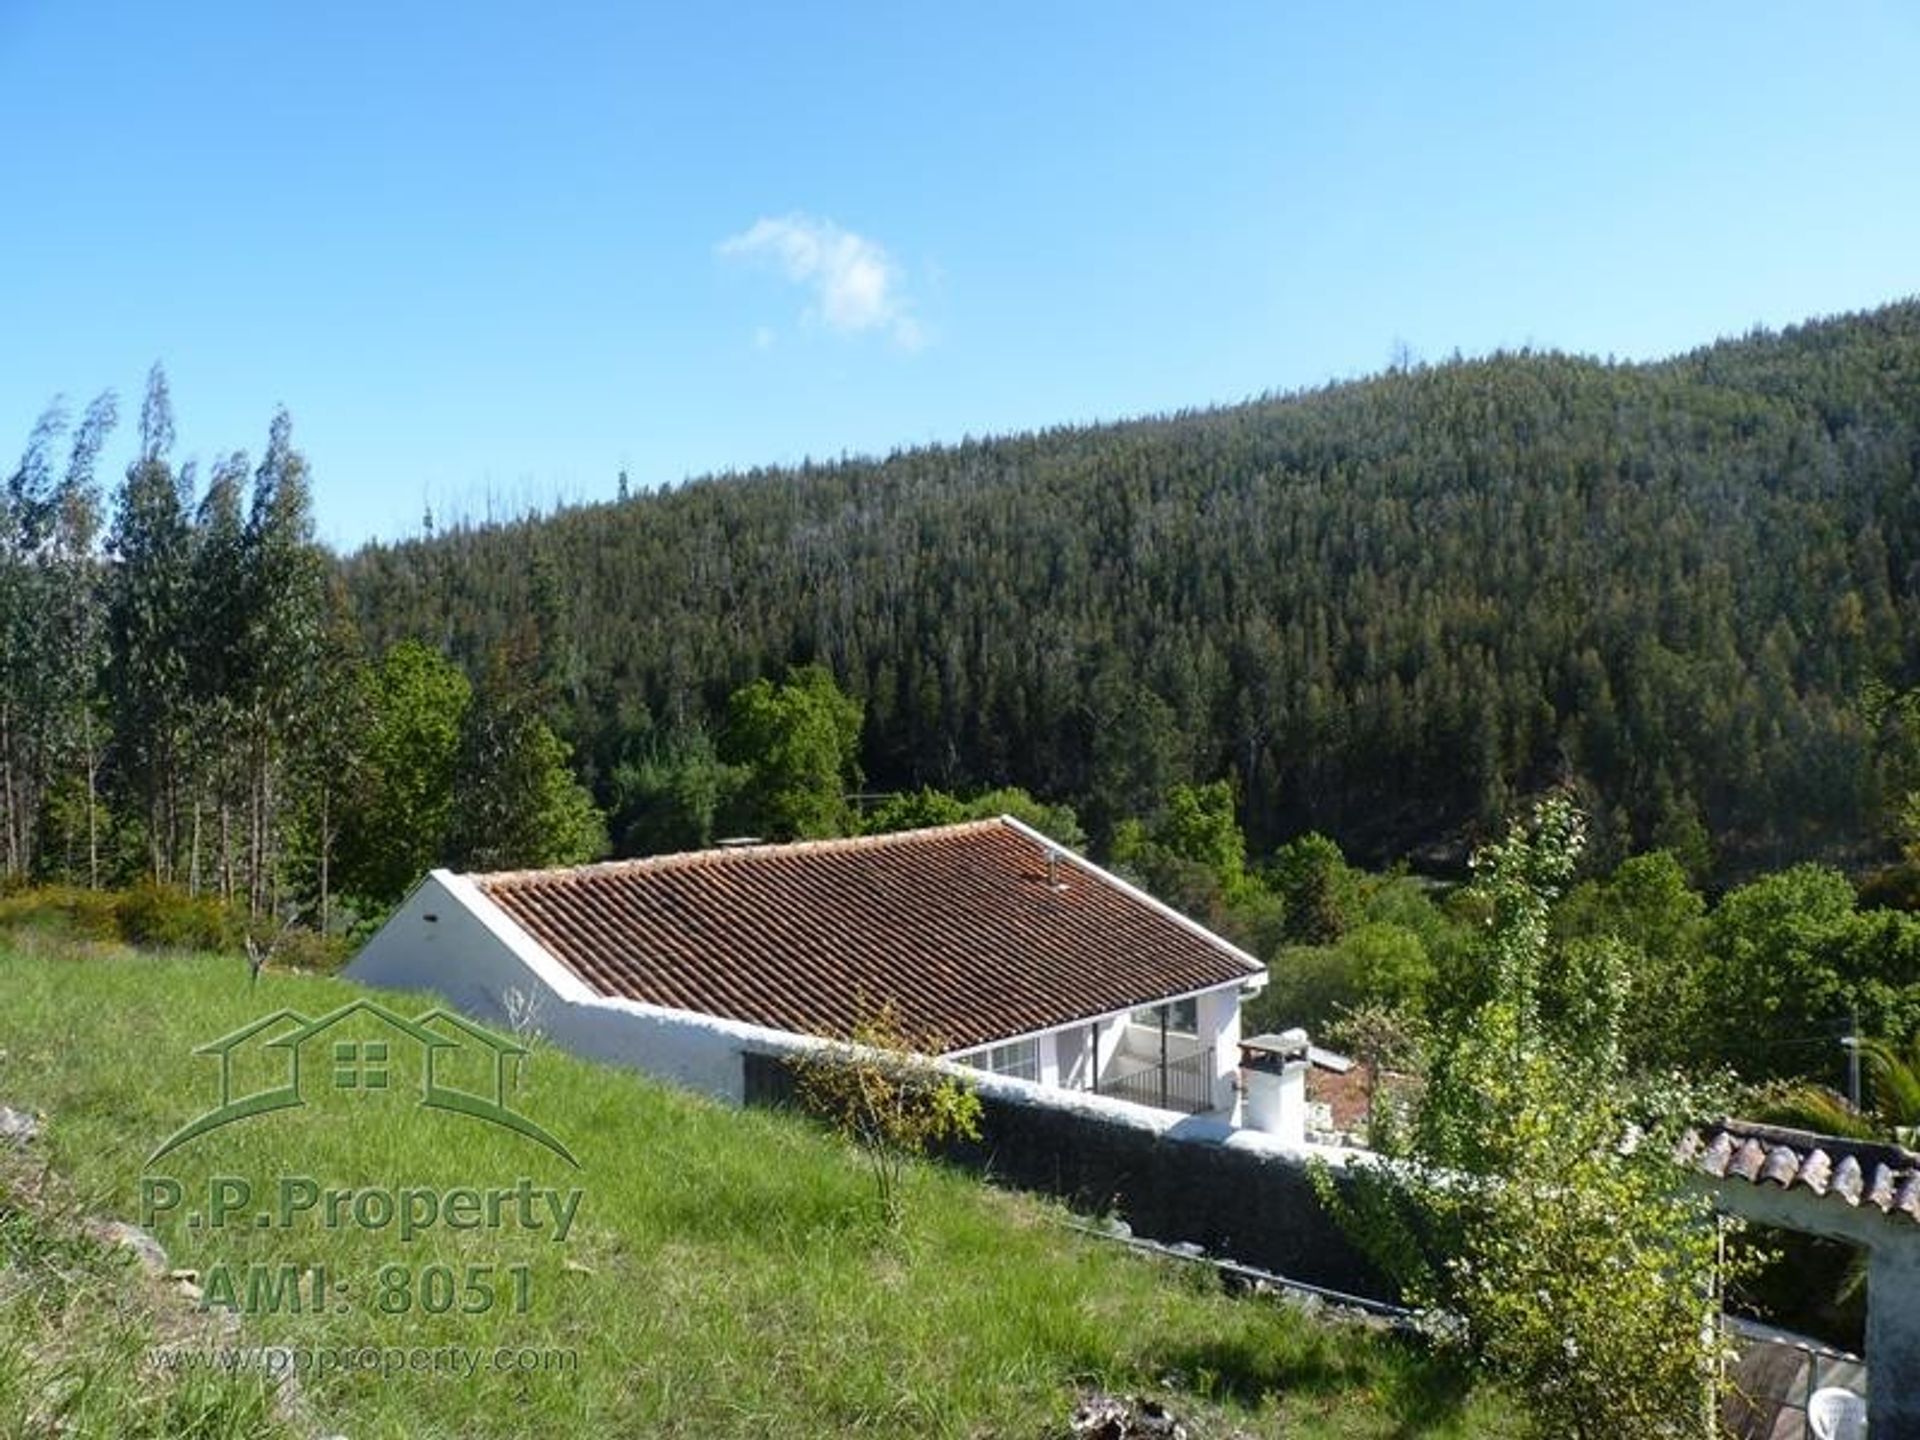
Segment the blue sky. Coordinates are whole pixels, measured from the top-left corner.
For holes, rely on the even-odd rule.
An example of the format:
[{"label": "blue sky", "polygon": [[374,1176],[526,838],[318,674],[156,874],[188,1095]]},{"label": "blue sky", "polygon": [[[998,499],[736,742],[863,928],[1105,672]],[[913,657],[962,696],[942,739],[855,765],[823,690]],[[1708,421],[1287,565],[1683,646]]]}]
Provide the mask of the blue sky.
[{"label": "blue sky", "polygon": [[315,470],[321,532],[340,547],[415,531],[429,501],[441,515],[610,496],[623,466],[640,489],[699,473],[1234,400],[1380,369],[1402,344],[1424,359],[1528,344],[1633,358],[1920,292],[1920,9],[1910,5],[1213,5],[703,6],[443,4],[96,4],[81,0],[0,0],[0,457],[14,453],[49,397],[118,389],[129,413],[156,358],[172,379],[183,455],[261,447],[272,408],[285,403]]}]

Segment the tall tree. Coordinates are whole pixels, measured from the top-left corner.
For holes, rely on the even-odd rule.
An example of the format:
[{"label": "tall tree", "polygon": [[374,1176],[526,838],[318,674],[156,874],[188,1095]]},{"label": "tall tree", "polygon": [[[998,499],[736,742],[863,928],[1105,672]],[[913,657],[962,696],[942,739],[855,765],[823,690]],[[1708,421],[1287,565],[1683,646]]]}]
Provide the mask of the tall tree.
[{"label": "tall tree", "polygon": [[744,821],[762,835],[779,839],[811,838],[844,834],[855,826],[850,794],[859,784],[858,754],[862,715],[860,704],[843,693],[824,666],[813,664],[791,668],[785,681],[777,685],[763,677],[738,691],[730,698],[720,754],[727,762],[749,766],[750,776],[741,795]]},{"label": "tall tree", "polygon": [[1337,940],[1349,924],[1351,873],[1337,844],[1323,834],[1311,833],[1292,840],[1278,851],[1271,866],[1276,889],[1284,901],[1288,936],[1301,944],[1322,945]]},{"label": "tall tree", "polygon": [[248,646],[246,508],[249,462],[243,451],[216,460],[196,513],[190,571],[190,601],[194,622],[187,652],[194,782],[186,882],[190,889],[213,888],[227,901],[236,899],[244,885],[247,755],[241,744],[241,686],[246,673]]},{"label": "tall tree", "polygon": [[342,820],[339,873],[341,888],[375,909],[397,903],[447,851],[464,726],[472,698],[472,687],[458,668],[431,648],[408,640],[391,648],[368,676],[360,765]]},{"label": "tall tree", "polygon": [[54,450],[67,426],[66,411],[57,401],[38,420],[20,462],[0,493],[0,692],[0,859],[8,876],[24,877],[32,867],[35,827],[45,769],[43,748],[45,693],[54,656],[43,622],[46,582],[45,553],[54,521]]},{"label": "tall tree", "polygon": [[1362,1243],[1418,1304],[1446,1317],[1446,1338],[1525,1403],[1539,1435],[1559,1437],[1709,1437],[1717,1432],[1715,1392],[1722,1354],[1715,1324],[1723,1278],[1720,1238],[1709,1201],[1670,1159],[1678,1128],[1694,1118],[1697,1096],[1635,1094],[1621,1065],[1619,1021],[1627,990],[1617,968],[1596,965],[1578,981],[1589,1003],[1582,1007],[1551,963],[1551,903],[1571,878],[1584,838],[1581,816],[1553,800],[1475,856],[1475,890],[1489,920],[1482,957],[1489,984],[1484,995],[1439,1022],[1429,1076],[1405,1131],[1387,1124],[1376,1138],[1394,1163],[1359,1171],[1344,1194],[1322,1170],[1319,1185]]},{"label": "tall tree", "polygon": [[243,538],[244,636],[238,692],[247,763],[247,900],[253,913],[274,909],[278,901],[280,849],[291,797],[286,791],[294,752],[315,744],[323,675],[326,611],[326,562],[314,539],[307,461],[291,444],[291,420],[283,409],[271,422],[267,449],[254,473],[250,510]]},{"label": "tall tree", "polygon": [[96,473],[98,457],[117,420],[117,397],[106,391],[91,403],[74,433],[65,472],[52,496],[43,562],[44,580],[40,618],[44,672],[39,723],[44,785],[51,797],[76,797],[80,803],[66,807],[77,823],[67,825],[59,872],[68,879],[82,877],[91,888],[100,885],[102,826],[99,786],[106,740],[102,693],[106,660],[104,604],[96,546],[101,524],[101,495]]},{"label": "tall tree", "polygon": [[138,451],[118,492],[107,547],[111,561],[109,587],[109,694],[121,774],[144,827],[149,872],[163,883],[177,878],[182,850],[181,808],[185,788],[190,706],[187,666],[191,628],[191,528],[187,507],[190,479],[176,475],[168,458],[174,442],[173,412],[164,371],[157,365],[151,370],[141,413]]},{"label": "tall tree", "polygon": [[497,649],[466,713],[461,738],[449,849],[452,862],[474,869],[510,869],[577,863],[597,858],[608,849],[604,818],[570,772],[570,751],[545,722],[540,691],[527,683],[538,642],[524,630],[516,642]]},{"label": "tall tree", "polygon": [[323,934],[332,929],[341,849],[366,760],[366,732],[371,722],[370,683],[361,638],[337,575],[329,573],[326,583],[320,641],[289,766],[289,787],[292,799],[296,893]]},{"label": "tall tree", "polygon": [[1629,968],[1630,995],[1621,1027],[1628,1062],[1635,1068],[1684,1067],[1698,1059],[1703,1036],[1713,1033],[1712,1010],[1724,1007],[1724,998],[1707,993],[1703,983],[1707,907],[1704,897],[1693,888],[1681,860],[1670,851],[1658,850],[1626,859],[1604,881],[1590,880],[1573,889],[1555,912],[1556,934],[1572,947],[1609,942],[1627,945],[1632,958]]},{"label": "tall tree", "polygon": [[714,843],[719,818],[731,810],[746,776],[745,768],[724,764],[703,728],[649,737],[640,752],[616,766],[611,780],[614,799],[612,819],[618,853],[625,855],[648,855],[703,848]]}]

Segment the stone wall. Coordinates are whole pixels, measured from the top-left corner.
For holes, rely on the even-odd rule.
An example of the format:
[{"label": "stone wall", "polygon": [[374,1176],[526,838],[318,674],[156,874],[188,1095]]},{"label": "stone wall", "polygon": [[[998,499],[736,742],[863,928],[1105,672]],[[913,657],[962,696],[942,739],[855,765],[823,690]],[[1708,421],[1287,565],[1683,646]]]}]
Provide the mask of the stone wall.
[{"label": "stone wall", "polygon": [[[1392,1287],[1356,1252],[1312,1189],[1308,1166],[1318,1156],[1339,1172],[1354,1159],[1351,1153],[1316,1147],[1284,1147],[1267,1136],[1207,1120],[1163,1114],[1101,1097],[1049,1090],[1000,1077],[980,1076],[974,1081],[983,1105],[982,1140],[953,1147],[945,1158],[979,1170],[995,1181],[1056,1196],[1086,1214],[1124,1219],[1136,1235],[1169,1243],[1196,1243],[1218,1258],[1228,1258],[1310,1284],[1381,1300],[1396,1299]],[[742,1053],[744,1095],[748,1104],[783,1104],[791,1097],[790,1073],[779,1056],[748,1050]]]}]

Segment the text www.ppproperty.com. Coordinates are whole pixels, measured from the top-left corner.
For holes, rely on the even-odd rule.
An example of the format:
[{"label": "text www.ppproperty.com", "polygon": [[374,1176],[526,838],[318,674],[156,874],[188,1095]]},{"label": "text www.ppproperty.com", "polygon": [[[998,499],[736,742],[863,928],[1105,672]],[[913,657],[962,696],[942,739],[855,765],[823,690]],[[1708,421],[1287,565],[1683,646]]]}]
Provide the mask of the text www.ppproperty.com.
[{"label": "text www.ppproperty.com", "polygon": [[503,1372],[578,1373],[578,1350],[564,1347],[376,1346],[328,1344],[271,1346],[183,1345],[156,1347],[148,1353],[156,1367],[166,1370],[232,1374],[257,1372],[275,1378],[289,1373],[316,1376],[340,1373],[375,1373],[385,1376],[438,1373],[471,1376],[482,1371]]}]

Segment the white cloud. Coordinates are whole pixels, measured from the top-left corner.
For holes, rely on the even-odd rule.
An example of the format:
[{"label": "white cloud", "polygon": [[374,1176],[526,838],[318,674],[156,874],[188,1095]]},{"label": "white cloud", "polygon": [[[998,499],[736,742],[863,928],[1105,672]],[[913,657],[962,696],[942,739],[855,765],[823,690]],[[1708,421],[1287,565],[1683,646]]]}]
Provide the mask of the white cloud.
[{"label": "white cloud", "polygon": [[759,219],[748,229],[719,243],[720,255],[770,263],[794,283],[807,287],[814,296],[807,315],[841,333],[883,332],[905,349],[919,349],[925,342],[924,332],[913,314],[898,265],[882,245],[830,222],[795,213],[780,217]]}]

